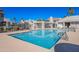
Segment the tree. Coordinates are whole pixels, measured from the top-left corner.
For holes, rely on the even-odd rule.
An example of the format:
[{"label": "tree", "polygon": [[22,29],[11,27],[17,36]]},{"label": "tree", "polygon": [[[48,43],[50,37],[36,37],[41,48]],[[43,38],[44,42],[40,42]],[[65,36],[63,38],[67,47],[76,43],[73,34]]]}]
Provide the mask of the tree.
[{"label": "tree", "polygon": [[71,17],[74,13],[74,9],[70,7],[68,11],[68,12],[70,15]]},{"label": "tree", "polygon": [[13,20],[15,24],[16,22],[16,18],[14,16]]},{"label": "tree", "polygon": [[13,30],[17,30],[17,26],[16,19],[14,16],[13,21],[14,21],[12,25],[13,25]]},{"label": "tree", "polygon": [[68,17],[66,15],[63,17]]}]

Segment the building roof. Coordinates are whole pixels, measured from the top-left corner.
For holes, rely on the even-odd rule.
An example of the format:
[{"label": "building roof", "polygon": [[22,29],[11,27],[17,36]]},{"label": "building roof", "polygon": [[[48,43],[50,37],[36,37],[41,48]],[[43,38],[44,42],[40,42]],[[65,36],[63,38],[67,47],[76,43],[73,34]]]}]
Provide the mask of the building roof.
[{"label": "building roof", "polygon": [[62,19],[60,18],[53,18],[52,16],[47,19],[51,22],[54,20],[58,21]]},{"label": "building roof", "polygon": [[79,15],[75,16],[70,16],[66,17],[59,21],[60,22],[79,22]]}]

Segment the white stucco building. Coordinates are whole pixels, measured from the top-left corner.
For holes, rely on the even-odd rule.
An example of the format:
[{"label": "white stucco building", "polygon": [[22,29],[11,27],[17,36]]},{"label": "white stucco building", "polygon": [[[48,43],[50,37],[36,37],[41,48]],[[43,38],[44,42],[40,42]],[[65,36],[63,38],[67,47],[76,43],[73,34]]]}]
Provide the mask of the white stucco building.
[{"label": "white stucco building", "polygon": [[75,16],[68,16],[59,21],[58,24],[63,24],[61,25],[66,26],[66,24],[70,24],[69,27],[79,28],[79,15]]}]

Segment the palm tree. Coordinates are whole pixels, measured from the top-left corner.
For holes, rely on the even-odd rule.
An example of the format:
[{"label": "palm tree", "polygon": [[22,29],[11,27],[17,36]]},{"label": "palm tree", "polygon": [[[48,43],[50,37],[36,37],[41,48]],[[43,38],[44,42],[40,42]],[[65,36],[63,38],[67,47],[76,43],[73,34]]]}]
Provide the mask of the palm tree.
[{"label": "palm tree", "polygon": [[66,15],[63,17],[68,17]]},{"label": "palm tree", "polygon": [[37,21],[42,21],[42,18],[38,18]]},{"label": "palm tree", "polygon": [[14,16],[13,20],[16,25],[16,18]]},{"label": "palm tree", "polygon": [[68,12],[70,15],[71,17],[74,13],[74,9],[70,7],[68,11]]},{"label": "palm tree", "polygon": [[24,22],[22,23],[21,24],[22,29],[25,29],[26,28],[26,24],[24,18],[20,18],[22,19],[20,20]]},{"label": "palm tree", "polygon": [[17,26],[16,19],[14,16],[13,21],[14,21],[13,24],[13,30],[17,30]]}]

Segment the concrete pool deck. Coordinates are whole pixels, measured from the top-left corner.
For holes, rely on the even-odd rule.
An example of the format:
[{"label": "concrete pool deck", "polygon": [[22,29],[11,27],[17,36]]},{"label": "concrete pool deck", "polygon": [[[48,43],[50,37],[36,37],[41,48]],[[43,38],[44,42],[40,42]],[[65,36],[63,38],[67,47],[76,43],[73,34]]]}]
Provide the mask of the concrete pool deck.
[{"label": "concrete pool deck", "polygon": [[[28,32],[30,30],[22,30],[22,31],[8,32],[4,33],[0,33],[0,52],[54,52],[54,47],[53,47],[50,49],[46,49],[36,45],[32,44],[28,42],[23,41],[13,37],[7,35],[11,34],[24,32]],[[75,31],[77,32],[67,32],[67,34],[69,38],[68,40],[64,40],[62,37],[57,43],[57,44],[60,43],[70,43],[79,45],[79,30]]]},{"label": "concrete pool deck", "polygon": [[10,34],[19,33],[24,32],[28,32],[30,30],[25,30],[23,31],[17,31],[13,32],[1,33],[0,36],[0,52],[49,52],[54,50],[50,49],[46,49],[36,45],[32,44],[28,42],[23,41],[13,37],[7,35]]},{"label": "concrete pool deck", "polygon": [[76,32],[67,32],[68,40],[64,40],[62,37],[61,40],[60,39],[58,43],[69,43],[79,45],[79,29],[76,29]]}]

